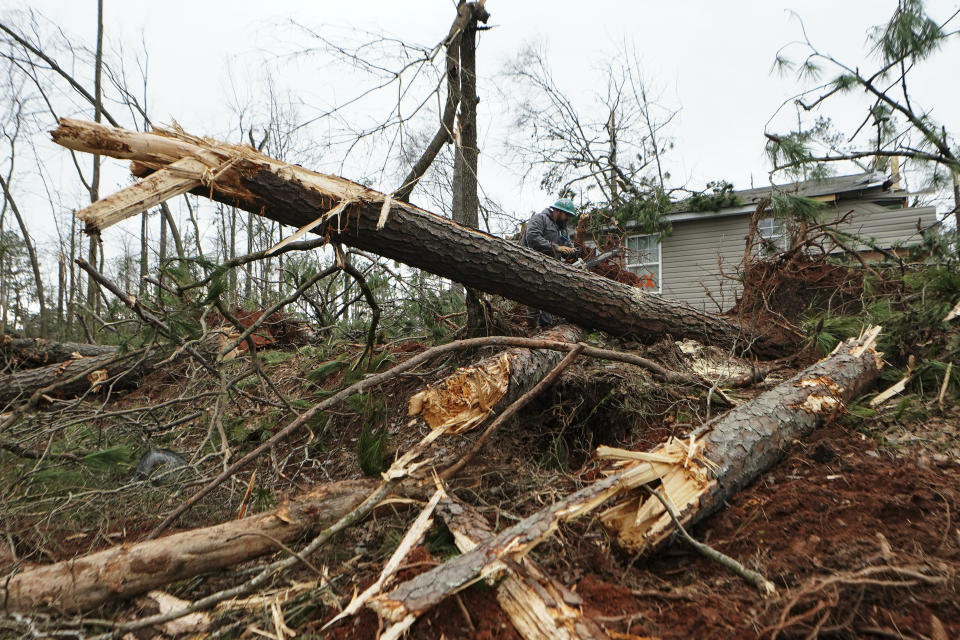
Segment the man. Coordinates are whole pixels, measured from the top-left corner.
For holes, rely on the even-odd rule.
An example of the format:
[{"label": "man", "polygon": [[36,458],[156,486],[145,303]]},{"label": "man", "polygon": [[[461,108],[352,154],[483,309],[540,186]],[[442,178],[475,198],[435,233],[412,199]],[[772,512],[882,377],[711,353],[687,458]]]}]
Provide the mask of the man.
[{"label": "man", "polygon": [[533,215],[527,223],[521,244],[544,254],[559,258],[575,255],[576,251],[569,237],[566,226],[569,221],[578,215],[575,205],[570,198],[562,198],[549,207],[540,212]]},{"label": "man", "polygon": [[[572,257],[577,254],[567,230],[567,223],[578,216],[576,207],[570,198],[563,198],[556,201],[553,205],[534,215],[527,221],[521,244],[549,256],[559,258]],[[558,324],[561,319],[549,313],[528,306],[526,313],[527,321],[531,328],[552,326]]]}]

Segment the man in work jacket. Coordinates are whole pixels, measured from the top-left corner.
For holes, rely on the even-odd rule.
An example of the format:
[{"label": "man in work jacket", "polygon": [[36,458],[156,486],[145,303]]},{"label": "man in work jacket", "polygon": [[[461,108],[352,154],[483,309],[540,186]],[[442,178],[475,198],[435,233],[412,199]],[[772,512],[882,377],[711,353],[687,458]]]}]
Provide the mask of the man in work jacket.
[{"label": "man in work jacket", "polygon": [[[570,198],[562,198],[549,207],[534,215],[527,221],[521,244],[544,254],[560,259],[574,256],[576,252],[567,230],[567,223],[578,215],[576,207]],[[549,313],[528,307],[526,313],[528,324],[534,326],[548,327],[559,323],[561,319]]]}]

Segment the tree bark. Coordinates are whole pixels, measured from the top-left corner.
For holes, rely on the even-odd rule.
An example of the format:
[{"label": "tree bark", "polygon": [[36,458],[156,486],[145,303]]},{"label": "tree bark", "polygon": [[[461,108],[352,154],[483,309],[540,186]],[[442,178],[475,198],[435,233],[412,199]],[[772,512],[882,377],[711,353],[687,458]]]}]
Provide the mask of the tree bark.
[{"label": "tree bark", "polygon": [[[76,396],[104,383],[113,385],[114,388],[122,388],[137,384],[141,375],[140,367],[133,367],[139,351],[122,355],[110,354],[65,361],[60,363],[26,370],[0,376],[0,407],[15,401],[26,401],[36,392],[57,385],[49,392],[67,396]],[[108,383],[116,376],[121,376],[117,381]]]},{"label": "tree bark", "polygon": [[0,338],[0,354],[7,359],[13,359],[18,368],[23,368],[43,366],[76,359],[117,353],[118,347],[81,343],[57,342],[36,338],[16,338],[3,334]]},{"label": "tree bark", "polygon": [[182,532],[147,542],[126,544],[51,565],[29,568],[15,575],[4,585],[0,585],[0,609],[7,611],[24,611],[51,609],[63,612],[78,612],[91,609],[113,599],[129,597],[166,584],[239,563],[278,550],[278,542],[288,542],[330,525],[359,505],[379,483],[373,480],[347,480],[324,485],[272,511],[210,527]]},{"label": "tree bark", "polygon": [[882,361],[872,346],[880,329],[876,328],[860,340],[847,340],[832,354],[803,372],[682,439],[673,440],[648,453],[600,449],[597,455],[618,460],[608,476],[529,516],[476,547],[370,601],[369,606],[387,620],[395,623],[428,610],[445,597],[465,588],[480,576],[501,570],[508,562],[519,560],[563,523],[587,514],[614,497],[629,492],[641,493],[606,511],[601,518],[608,526],[619,527],[618,541],[633,550],[644,551],[663,543],[673,531],[673,522],[656,497],[647,495],[642,486],[655,487],[672,502],[682,522],[689,523],[706,515],[776,461],[793,441],[808,434],[812,429],[843,408],[843,403],[865,391],[878,376]]},{"label": "tree bark", "polygon": [[[188,156],[195,156],[219,174],[209,188],[204,186],[195,191],[296,228],[323,219],[314,231],[335,241],[406,263],[489,293],[499,295],[554,313],[580,325],[651,342],[665,337],[690,338],[727,348],[747,349],[760,356],[780,356],[787,345],[776,337],[705,312],[575,268],[500,238],[459,225],[407,203],[392,200],[384,220],[381,215],[386,196],[345,179],[278,162],[247,147],[214,143],[169,131],[141,134],[64,118],[53,134],[54,141],[71,149],[137,160],[133,171],[140,176]],[[87,223],[87,231],[96,232],[102,227],[98,221],[106,215],[96,204],[76,214]],[[324,217],[325,213],[342,201],[350,203],[336,214]]]},{"label": "tree bark", "polygon": [[[476,40],[477,21],[474,17],[467,23],[459,40],[460,99],[459,125],[456,140],[453,179],[453,190],[452,217],[454,222],[475,229],[479,227],[478,174],[477,107]],[[467,336],[478,336],[486,333],[486,324],[482,302],[475,291],[469,288],[464,291],[467,316]]]},{"label": "tree bark", "polygon": [[[662,476],[660,490],[671,502],[685,526],[694,524],[722,507],[725,501],[775,463],[792,442],[803,439],[814,429],[843,410],[844,404],[868,390],[874,383],[882,367],[881,355],[872,348],[880,327],[876,327],[860,340],[849,340],[839,346],[831,355],[751,401],[706,424],[691,442],[681,445],[700,450],[700,457],[710,462],[699,467],[692,464],[675,468]],[[600,515],[601,520],[617,533],[620,545],[638,553],[649,551],[664,543],[675,530],[672,520],[658,499],[641,491],[637,491]],[[611,458],[624,460],[617,452],[612,452]]]}]

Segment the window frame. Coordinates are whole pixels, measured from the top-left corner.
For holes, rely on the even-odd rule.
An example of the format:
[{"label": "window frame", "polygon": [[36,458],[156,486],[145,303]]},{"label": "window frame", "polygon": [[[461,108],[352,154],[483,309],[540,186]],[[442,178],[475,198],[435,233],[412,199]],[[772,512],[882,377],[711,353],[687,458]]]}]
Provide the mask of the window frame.
[{"label": "window frame", "polygon": [[[626,261],[625,267],[629,272],[632,266],[642,268],[648,265],[656,264],[658,267],[658,275],[655,290],[644,286],[642,289],[645,293],[662,294],[664,274],[662,255],[662,241],[658,234],[636,234],[625,237]],[[655,238],[657,250],[656,261],[636,262],[635,259],[642,256],[633,255],[633,253],[630,249],[630,240],[637,238],[646,238],[648,237]]]},{"label": "window frame", "polygon": [[[787,228],[785,222],[773,216],[766,216],[757,221],[757,236],[758,240],[755,244],[758,254],[762,254],[770,244],[778,250],[767,255],[775,255],[787,251]],[[775,233],[765,233],[765,230],[760,226],[769,221],[772,223],[772,231]]]}]

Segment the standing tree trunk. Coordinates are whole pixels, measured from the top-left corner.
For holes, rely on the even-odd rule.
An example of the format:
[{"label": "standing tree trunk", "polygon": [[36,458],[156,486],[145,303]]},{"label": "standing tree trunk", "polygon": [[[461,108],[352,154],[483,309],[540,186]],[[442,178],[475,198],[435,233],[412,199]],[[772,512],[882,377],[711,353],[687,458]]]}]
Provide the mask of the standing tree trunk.
[{"label": "standing tree trunk", "polygon": [[[478,5],[469,2],[470,17],[459,39],[459,52],[448,50],[447,56],[459,54],[459,96],[460,108],[458,133],[455,137],[456,143],[453,180],[453,196],[452,217],[455,222],[473,228],[478,228],[478,164],[477,105],[479,100],[477,94],[476,51],[477,16],[474,10]],[[481,301],[474,289],[468,288],[464,291],[467,316],[467,335],[478,336],[486,333],[486,325]]]},{"label": "standing tree trunk", "polygon": [[149,273],[149,258],[148,254],[149,244],[149,219],[148,212],[144,211],[141,215],[140,251],[139,260],[139,274],[137,286],[138,296],[143,298],[147,289],[146,279]]},{"label": "standing tree trunk", "polygon": [[12,196],[7,180],[0,176],[0,185],[7,203],[14,215],[20,228],[22,237],[30,262],[37,291],[40,319],[40,338],[48,338],[48,314],[41,272],[38,258],[33,241],[30,235],[23,217]]},{"label": "standing tree trunk", "polygon": [[[97,0],[97,27],[94,78],[94,121],[100,123],[102,119],[102,70],[103,48],[103,0]],[[99,286],[92,275],[88,275],[87,284],[87,306],[90,313],[97,314],[99,310]],[[89,189],[91,203],[96,202],[99,198],[100,174],[100,154],[94,154],[92,173]],[[91,234],[89,240],[87,261],[92,265],[98,265],[98,239],[97,234]]]}]

